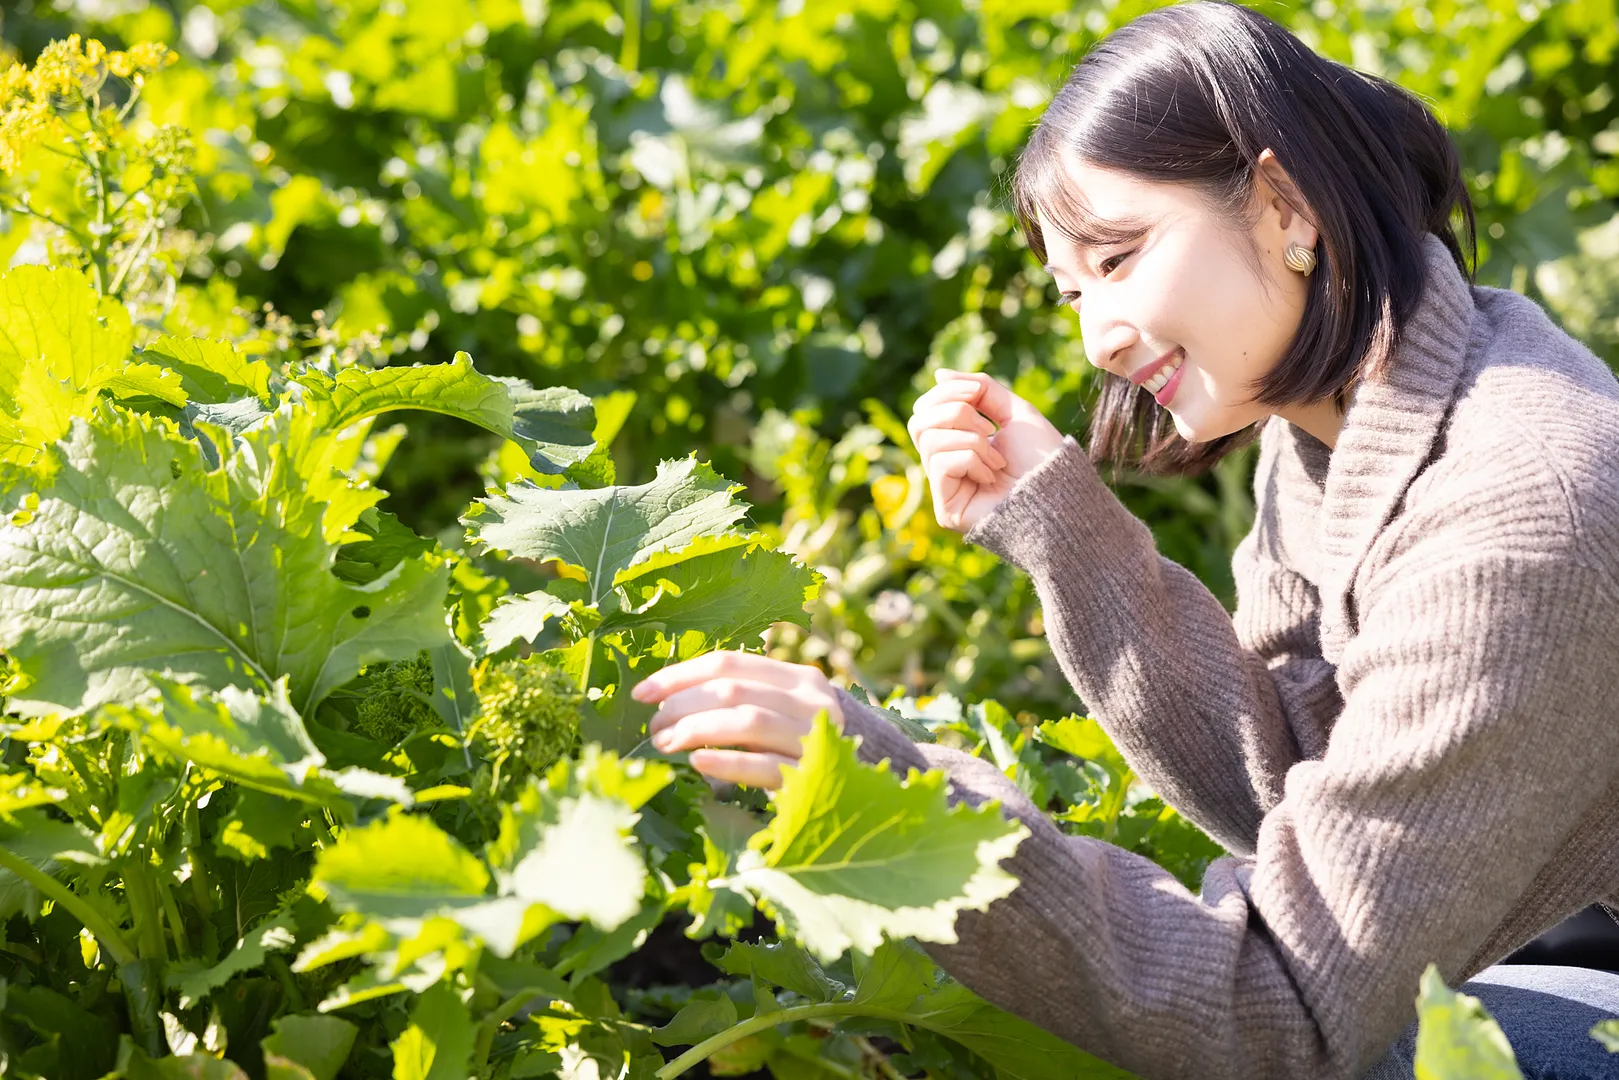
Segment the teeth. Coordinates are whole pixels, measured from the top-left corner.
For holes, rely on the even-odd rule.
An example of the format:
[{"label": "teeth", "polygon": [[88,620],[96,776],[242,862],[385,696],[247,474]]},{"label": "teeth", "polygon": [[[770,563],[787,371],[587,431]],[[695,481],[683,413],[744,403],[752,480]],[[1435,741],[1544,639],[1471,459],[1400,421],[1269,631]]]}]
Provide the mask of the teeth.
[{"label": "teeth", "polygon": [[1179,368],[1183,362],[1183,358],[1178,358],[1157,375],[1146,381],[1143,385],[1150,393],[1155,394],[1162,388]]}]

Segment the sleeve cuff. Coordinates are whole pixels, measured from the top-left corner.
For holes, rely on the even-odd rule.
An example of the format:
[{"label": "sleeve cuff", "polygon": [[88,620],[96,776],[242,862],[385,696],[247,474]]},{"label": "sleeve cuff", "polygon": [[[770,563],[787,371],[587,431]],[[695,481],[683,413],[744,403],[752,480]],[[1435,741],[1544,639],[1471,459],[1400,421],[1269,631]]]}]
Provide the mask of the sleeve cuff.
[{"label": "sleeve cuff", "polygon": [[1156,547],[1149,529],[1129,512],[1101,477],[1074,436],[1065,436],[1061,447],[1019,480],[1005,498],[963,535],[966,541],[993,553],[1031,575],[1062,560],[1056,553],[1074,551],[1076,543],[1100,562],[1106,561],[1112,550],[1143,543]]}]

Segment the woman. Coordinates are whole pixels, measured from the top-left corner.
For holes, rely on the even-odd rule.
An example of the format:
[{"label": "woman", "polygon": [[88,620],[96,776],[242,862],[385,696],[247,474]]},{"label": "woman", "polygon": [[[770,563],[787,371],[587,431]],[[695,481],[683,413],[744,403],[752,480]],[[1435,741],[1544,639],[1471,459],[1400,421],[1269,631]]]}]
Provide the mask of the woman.
[{"label": "woman", "polygon": [[[1151,862],[1095,839],[1064,836],[987,761],[906,740],[886,718],[806,667],[727,652],[655,673],[637,692],[660,703],[654,740],[714,777],[771,787],[819,708],[860,738],[865,760],[948,771],[957,798],[999,801],[1033,833],[1004,865],[1023,882],[1009,897],[958,919],[959,944],[929,948],[944,968],[985,997],[1146,1078],[1410,1076],[1412,1000],[1429,962],[1494,1010],[1530,1076],[1612,1076],[1618,1069],[1586,1031],[1619,1007],[1619,977],[1564,968],[1489,968],[1519,945],[1595,900],[1619,896],[1619,726],[1612,712],[1619,634],[1619,382],[1523,296],[1470,284],[1453,220],[1473,223],[1453,144],[1424,106],[1393,85],[1317,57],[1275,23],[1235,5],[1199,2],[1145,14],[1094,48],[1051,103],[1020,160],[1013,194],[1030,245],[1079,314],[1087,356],[1106,373],[1090,454],[992,378],[948,372],[918,401],[909,427],[927,468],[938,519],[1033,575],[1052,646],[1070,682],[1143,779],[1226,847],[1195,896]],[[1233,617],[1187,570],[1157,554],[1151,534],[1102,483],[1093,465],[1143,442],[1142,467],[1194,472],[1258,432],[1255,524],[1234,555],[1239,604]]]}]

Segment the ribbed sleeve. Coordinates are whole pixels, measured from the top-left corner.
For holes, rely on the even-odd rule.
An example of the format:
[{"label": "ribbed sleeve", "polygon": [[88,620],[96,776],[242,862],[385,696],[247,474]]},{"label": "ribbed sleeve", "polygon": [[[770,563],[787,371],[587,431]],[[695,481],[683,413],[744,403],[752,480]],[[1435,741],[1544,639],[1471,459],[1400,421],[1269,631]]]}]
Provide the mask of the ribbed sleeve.
[{"label": "ribbed sleeve", "polygon": [[[1313,647],[1319,606],[1308,583],[1268,554],[1251,531],[1235,557],[1239,607],[1234,617],[1190,571],[1158,553],[1153,535],[1104,484],[1077,441],[1068,437],[1060,450],[1020,480],[1012,493],[965,536],[1029,573],[1041,599],[1047,636],[1066,677],[1137,773],[1172,805],[1235,853],[1253,852],[1262,815],[1279,801],[1285,772],[1299,759],[1301,738],[1316,751],[1341,706],[1332,669]],[[1263,501],[1267,484],[1256,484],[1256,497]]]},{"label": "ribbed sleeve", "polygon": [[[1197,897],[1153,863],[1095,839],[1066,836],[989,763],[945,747],[910,744],[878,710],[844,693],[845,731],[862,737],[865,760],[946,770],[959,800],[997,800],[1032,831],[1006,866],[1022,883],[1009,897],[957,920],[958,944],[928,946],[938,963],[982,996],[1145,1078],[1352,1078],[1369,1066],[1408,1023],[1420,973],[1431,960],[1453,986],[1498,957],[1480,957],[1477,947],[1538,889],[1546,864],[1611,796],[1619,761],[1619,725],[1575,722],[1610,704],[1618,603],[1606,574],[1577,564],[1548,536],[1544,551],[1484,555],[1453,545],[1441,530],[1415,542],[1386,567],[1385,582],[1340,664],[1345,703],[1325,755],[1288,771],[1280,802],[1264,817],[1253,858],[1224,857],[1213,864]],[[1070,651],[1075,681],[1118,702],[1110,671],[1141,679],[1154,658],[1205,642],[1162,614],[1147,613],[1129,630],[1156,640],[1127,647],[1106,624],[1093,630],[1106,643],[1076,642]],[[1140,537],[1101,532],[1073,510],[1102,503],[1085,471],[1070,469],[1038,486],[1052,499],[1048,512],[1117,551],[1141,553]],[[1105,581],[1135,568],[1161,603],[1198,597],[1161,566],[1108,562],[1094,586],[1047,597],[1047,610],[1076,598],[1096,614],[1114,610]],[[1146,703],[1164,709],[1153,735],[1182,753],[1240,759],[1239,742],[1179,730],[1205,724],[1210,714],[1153,696]],[[1235,825],[1243,793],[1210,779],[1206,792],[1183,788]],[[1238,663],[1247,663],[1223,619],[1204,614],[1204,632]],[[1506,792],[1556,792],[1529,812]],[[1092,633],[1074,611],[1063,614],[1074,635]]]}]

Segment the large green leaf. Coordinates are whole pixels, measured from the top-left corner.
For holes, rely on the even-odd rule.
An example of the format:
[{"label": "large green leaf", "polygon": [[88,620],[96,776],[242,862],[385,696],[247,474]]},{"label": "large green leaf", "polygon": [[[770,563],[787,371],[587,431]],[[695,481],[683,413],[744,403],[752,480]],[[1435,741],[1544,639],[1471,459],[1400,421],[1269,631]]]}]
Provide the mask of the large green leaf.
[{"label": "large green leaf", "polygon": [[548,621],[565,616],[573,609],[573,605],[543,590],[537,590],[526,594],[504,597],[496,603],[482,626],[484,648],[489,652],[497,652],[517,641],[533,641],[543,630]]},{"label": "large green leaf", "polygon": [[632,833],[638,808],[669,782],[673,769],[660,762],[621,759],[588,743],[578,760],[562,759],[549,770],[544,783],[532,779],[515,802],[504,807],[500,833],[488,851],[502,894],[569,919],[587,920],[602,930],[612,930],[638,914],[647,886],[646,864]]},{"label": "large green leaf", "polygon": [[1449,990],[1435,965],[1430,964],[1423,973],[1416,1004],[1419,1024],[1414,1065],[1416,1080],[1523,1080],[1509,1043],[1501,1029],[1476,998]]},{"label": "large green leaf", "polygon": [[336,1017],[312,1015],[285,1015],[273,1021],[273,1033],[261,1040],[269,1080],[282,1080],[275,1071],[280,1068],[285,1074],[294,1075],[290,1066],[301,1068],[305,1075],[297,1080],[334,1080],[351,1051],[359,1031],[354,1024]]},{"label": "large green leaf", "polygon": [[606,599],[619,573],[659,553],[684,547],[700,536],[723,533],[747,511],[731,494],[741,488],[714,473],[710,467],[691,458],[661,462],[654,480],[644,485],[580,490],[545,489],[523,480],[508,487],[504,493],[481,500],[464,519],[471,538],[490,549],[537,560],[558,559],[585,571],[591,605]]},{"label": "large green leaf", "polygon": [[603,619],[600,632],[634,629],[655,629],[671,637],[693,630],[707,635],[715,646],[739,640],[751,643],[775,622],[791,622],[808,629],[809,621],[804,605],[816,596],[822,577],[784,552],[726,543],[706,551],[712,541],[701,539],[670,556],[689,555],[621,582],[620,588],[629,599]]},{"label": "large green leaf", "polygon": [[296,377],[318,404],[320,424],[334,433],[387,412],[405,409],[429,411],[463,419],[518,443],[529,455],[531,464],[542,473],[557,473],[586,459],[593,449],[594,410],[590,398],[567,387],[536,388],[520,379],[491,377],[478,372],[465,352],[457,352],[452,363],[378,368],[349,367],[330,377],[311,369]]},{"label": "large green leaf", "polygon": [[84,276],[74,270],[22,265],[0,276],[0,462],[28,465],[38,460],[45,448],[67,432],[72,419],[89,415],[103,391],[119,396],[153,397],[177,406],[186,400],[179,376],[154,364],[130,361],[133,330],[128,312],[116,300],[99,296]]},{"label": "large green leaf", "polygon": [[144,348],[140,354],[175,373],[190,402],[218,404],[246,396],[266,405],[270,402],[275,376],[273,369],[262,360],[244,355],[231,343],[198,338],[163,336]]},{"label": "large green leaf", "polygon": [[367,663],[406,656],[448,640],[443,610],[448,574],[442,560],[429,554],[404,559],[364,584],[340,580],[332,571],[338,546],[324,537],[328,515],[361,511],[342,504],[345,491],[374,502],[344,481],[299,472],[302,447],[287,444],[290,426],[269,424],[245,434],[217,468],[207,468],[197,442],[181,438],[166,421],[107,407],[91,422],[78,420],[68,437],[49,451],[55,474],[32,491],[11,491],[0,528],[0,646],[12,655],[29,684],[9,700],[25,716],[135,698],[146,686],[145,670],[167,670],[186,681],[265,688],[286,676],[294,709],[304,714]]},{"label": "large green leaf", "polygon": [[[149,743],[176,758],[192,762],[246,786],[274,794],[323,801],[330,788],[326,785],[308,785],[326,761],[287,699],[285,680],[278,681],[268,698],[236,687],[226,687],[214,695],[158,675],[150,679],[160,694],[161,711],[131,710],[123,713],[119,721]],[[118,714],[115,706],[106,711]]]},{"label": "large green leaf", "polygon": [[437,914],[448,914],[477,902],[485,896],[490,875],[480,860],[431,821],[419,815],[399,814],[343,833],[335,845],[322,849],[317,856],[312,879],[339,911],[353,911],[386,923],[393,920],[418,921]]},{"label": "large green leaf", "polygon": [[420,996],[411,1014],[410,1024],[392,1044],[394,1060],[393,1080],[466,1080],[474,1044],[475,1028],[466,1003],[449,983],[440,981]]},{"label": "large green leaf", "polygon": [[200,964],[170,967],[164,975],[168,989],[179,991],[179,1008],[189,1009],[238,974],[259,967],[270,952],[289,949],[296,940],[289,915],[281,914],[254,928],[218,963],[210,967]]},{"label": "large green leaf", "polygon": [[800,764],[784,769],[784,780],[774,799],[775,819],[752,840],[734,875],[718,884],[752,893],[766,902],[786,929],[822,960],[831,960],[850,947],[870,954],[888,937],[955,943],[955,918],[961,910],[982,910],[1017,887],[1017,879],[999,867],[1029,832],[1021,823],[1006,819],[994,803],[978,808],[947,804],[943,772],[913,773],[904,783],[885,768],[860,763],[853,740],[842,738],[822,712],[805,741]]}]

